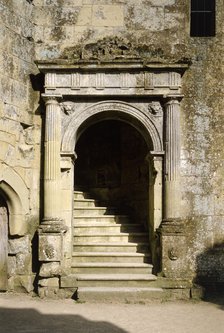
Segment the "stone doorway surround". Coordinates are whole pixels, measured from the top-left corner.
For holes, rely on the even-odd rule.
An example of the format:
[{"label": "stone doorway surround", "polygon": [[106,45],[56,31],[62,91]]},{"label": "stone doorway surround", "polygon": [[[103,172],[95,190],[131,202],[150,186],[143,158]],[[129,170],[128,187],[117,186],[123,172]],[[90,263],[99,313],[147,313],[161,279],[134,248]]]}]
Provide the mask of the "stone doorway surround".
[{"label": "stone doorway surround", "polygon": [[153,181],[149,185],[154,198],[150,202],[150,211],[149,226],[154,235],[151,240],[153,257],[157,264],[157,270],[162,276],[173,279],[183,277],[184,271],[184,247],[185,241],[184,230],[179,210],[180,190],[179,168],[180,156],[180,102],[183,97],[181,93],[181,77],[188,66],[184,64],[147,64],[140,61],[115,61],[111,62],[81,61],[72,64],[62,60],[49,62],[43,61],[38,63],[39,70],[45,74],[45,91],[42,95],[46,106],[45,117],[44,186],[44,217],[39,229],[39,259],[42,263],[40,271],[40,295],[49,294],[50,290],[66,287],[63,283],[63,276],[69,276],[71,256],[73,207],[73,187],[75,155],[75,145],[79,136],[89,126],[100,120],[114,119],[123,121],[133,126],[141,133],[149,148],[147,160]]}]

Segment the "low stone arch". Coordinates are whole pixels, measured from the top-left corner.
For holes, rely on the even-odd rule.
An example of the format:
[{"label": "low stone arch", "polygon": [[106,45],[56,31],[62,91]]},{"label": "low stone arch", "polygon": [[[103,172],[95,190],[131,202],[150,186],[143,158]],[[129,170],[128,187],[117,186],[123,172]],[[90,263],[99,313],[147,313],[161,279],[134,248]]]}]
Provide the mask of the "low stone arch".
[{"label": "low stone arch", "polygon": [[26,220],[26,214],[28,213],[29,209],[28,194],[28,190],[20,177],[14,171],[7,167],[2,173],[0,179],[0,194],[6,202],[8,208],[9,218],[9,231],[10,235],[14,236],[16,235],[21,236],[26,234],[28,228]]},{"label": "low stone arch", "polygon": [[63,152],[74,152],[74,149],[77,138],[78,131],[82,125],[89,119],[94,116],[100,115],[104,115],[104,119],[116,119],[125,121],[136,128],[143,136],[148,146],[153,145],[152,149],[154,152],[161,153],[163,150],[162,136],[159,132],[151,118],[150,115],[140,110],[134,106],[124,102],[120,101],[103,101],[89,106],[85,109],[74,113],[66,129],[62,139],[61,150]]}]

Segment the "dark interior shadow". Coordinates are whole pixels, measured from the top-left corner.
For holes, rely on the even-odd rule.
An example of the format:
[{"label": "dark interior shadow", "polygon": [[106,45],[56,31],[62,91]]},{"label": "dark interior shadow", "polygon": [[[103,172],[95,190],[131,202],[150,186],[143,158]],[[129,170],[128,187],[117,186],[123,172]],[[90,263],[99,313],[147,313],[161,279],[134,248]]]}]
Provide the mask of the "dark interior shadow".
[{"label": "dark interior shadow", "polygon": [[197,256],[196,262],[197,266],[197,275],[195,279],[194,283],[202,288],[202,300],[213,303],[219,305],[220,308],[224,310],[224,243],[216,243],[213,247],[209,248],[205,251]]},{"label": "dark interior shadow", "polygon": [[18,333],[22,332],[33,333],[39,332],[44,333],[64,333],[62,332],[71,333],[89,333],[87,332],[96,333],[129,333],[110,323],[102,321],[91,321],[79,315],[59,315],[43,314],[33,309],[29,309],[23,308],[24,309],[10,308],[0,308],[0,332],[11,333]]}]

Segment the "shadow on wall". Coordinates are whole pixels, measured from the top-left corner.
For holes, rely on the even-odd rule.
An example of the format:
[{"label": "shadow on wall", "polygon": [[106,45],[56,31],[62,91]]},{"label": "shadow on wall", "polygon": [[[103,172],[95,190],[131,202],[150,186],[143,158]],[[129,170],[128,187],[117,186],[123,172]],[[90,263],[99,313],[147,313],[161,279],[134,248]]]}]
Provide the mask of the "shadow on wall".
[{"label": "shadow on wall", "polygon": [[90,321],[79,315],[50,315],[43,314],[33,309],[28,309],[22,308],[18,309],[14,308],[0,308],[1,328],[1,332],[13,333],[16,332],[32,332],[53,333],[51,332],[60,333],[64,332],[69,333],[85,333],[89,332],[94,333],[129,333],[110,323],[102,321]]},{"label": "shadow on wall", "polygon": [[221,306],[224,311],[224,242],[220,243],[216,243],[213,247],[209,248],[198,256],[196,260],[197,270],[197,275],[194,282],[202,288],[203,292],[202,298],[206,301],[212,302]]}]

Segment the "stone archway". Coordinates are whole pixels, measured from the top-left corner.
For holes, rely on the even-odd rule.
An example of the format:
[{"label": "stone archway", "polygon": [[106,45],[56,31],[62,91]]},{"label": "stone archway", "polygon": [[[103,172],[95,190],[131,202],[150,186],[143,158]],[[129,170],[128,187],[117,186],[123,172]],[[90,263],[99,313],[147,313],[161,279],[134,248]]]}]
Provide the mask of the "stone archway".
[{"label": "stone archway", "polygon": [[[137,107],[129,103],[122,101],[110,101],[106,100],[92,104],[86,107],[83,103],[84,108],[76,109],[76,105],[72,101],[62,102],[61,106],[68,120],[64,119],[67,124],[63,129],[61,147],[62,192],[62,197],[67,197],[64,207],[62,202],[62,214],[68,221],[67,225],[68,230],[65,236],[65,242],[66,252],[69,253],[70,240],[72,235],[72,225],[68,222],[73,220],[73,187],[71,187],[73,180],[76,176],[74,166],[71,159],[74,155],[76,145],[83,133],[89,128],[100,122],[115,121],[120,122],[133,129],[141,137],[145,144],[144,160],[144,164],[143,168],[147,168],[148,179],[145,185],[148,189],[144,190],[148,197],[144,199],[148,203],[145,203],[144,210],[147,206],[147,212],[144,212],[145,216],[144,224],[149,231],[151,246],[153,247],[155,232],[162,220],[162,170],[163,156],[162,123],[161,104],[160,107],[160,114],[155,116],[146,109]],[[134,193],[134,188],[129,187],[129,194]],[[72,112],[66,113],[68,109],[70,112],[73,108]],[[75,159],[74,164],[76,164],[76,155]]]},{"label": "stone archway", "polygon": [[6,202],[1,194],[0,195],[0,290],[4,290],[3,291],[7,290],[7,282],[8,278],[7,273],[8,250],[8,208]]},{"label": "stone archway", "polygon": [[[148,154],[147,158],[151,182],[149,182],[150,191],[153,195],[150,204],[150,218],[153,234],[160,226],[160,234],[161,270],[165,276],[172,276],[176,255],[172,260],[167,256],[173,236],[182,233],[180,225],[179,206],[180,199],[179,190],[180,136],[180,101],[183,97],[181,93],[181,76],[187,66],[176,64],[154,64],[139,62],[114,61],[106,63],[87,62],[81,63],[39,63],[39,67],[45,74],[45,92],[42,96],[45,101],[46,108],[45,121],[45,140],[44,197],[44,217],[40,229],[40,243],[39,260],[45,263],[49,261],[67,267],[71,267],[72,253],[73,193],[74,165],[76,157],[74,151],[79,137],[86,128],[85,123],[94,119],[111,119],[120,120],[130,124],[141,133],[148,147]],[[173,249],[177,247],[177,237],[175,237]],[[48,271],[49,277],[53,275]]]}]

